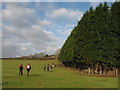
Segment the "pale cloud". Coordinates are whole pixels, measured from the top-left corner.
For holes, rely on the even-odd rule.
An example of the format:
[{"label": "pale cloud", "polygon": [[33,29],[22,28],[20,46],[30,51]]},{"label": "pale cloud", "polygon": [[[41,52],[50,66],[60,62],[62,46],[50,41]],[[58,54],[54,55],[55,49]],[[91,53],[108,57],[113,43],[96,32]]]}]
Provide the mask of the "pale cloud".
[{"label": "pale cloud", "polygon": [[33,46],[35,50],[36,49],[38,51],[44,52],[42,51],[49,53],[53,53],[55,49],[56,50],[60,45],[58,41],[61,41],[61,39],[55,36],[52,32],[48,31],[42,30],[39,28],[37,27],[39,26],[32,26],[32,27],[25,31],[26,34],[27,32],[27,37],[26,35],[27,40],[29,40],[32,44],[32,48]]},{"label": "pale cloud", "polygon": [[97,1],[95,2],[106,2],[104,1],[108,2],[106,1],[113,2],[116,0],[2,0],[5,2],[89,2],[89,1],[93,2]]},{"label": "pale cloud", "polygon": [[[48,5],[49,9],[46,9],[46,12],[43,13],[45,14],[44,18],[40,19],[37,14],[38,14],[38,11],[37,12],[35,8],[28,8],[29,4],[27,3],[20,4],[16,3],[5,3],[5,7],[2,11],[3,15],[3,23],[2,28],[3,26],[2,37],[3,42],[2,47],[3,45],[2,50],[3,57],[11,57],[16,56],[27,55],[32,54],[38,52],[45,52],[51,54],[53,54],[56,49],[61,48],[65,40],[70,34],[72,30],[76,24],[81,18],[83,14],[82,12],[78,10],[66,9],[67,8],[52,9],[52,3],[49,7]],[[39,9],[39,5],[37,9],[37,10]],[[64,23],[64,25],[60,25],[63,23]],[[39,15],[41,13],[40,11]],[[61,36],[56,36],[59,35]],[[50,29],[52,30],[49,30]]]},{"label": "pale cloud", "polygon": [[6,5],[5,3],[5,10],[4,8],[2,12],[3,14],[3,23],[2,28],[3,26],[2,36],[3,34],[2,38],[3,42],[2,43],[2,56],[5,57],[11,57],[15,56],[28,55],[38,52],[45,52],[51,54],[53,54],[55,50],[59,48],[61,45],[62,39],[56,36],[55,36],[53,32],[45,30],[44,27],[49,26],[53,23],[47,20],[41,20],[36,17],[36,11],[33,9],[25,7],[26,6],[25,4],[21,6],[22,5],[19,5],[7,3]]},{"label": "pale cloud", "polygon": [[3,44],[2,42],[2,57],[10,57],[18,55],[17,49],[18,51],[18,46],[16,46],[16,44],[8,42],[4,42]]},{"label": "pale cloud", "polygon": [[[59,31],[61,34],[69,36],[70,35],[72,30],[59,30]],[[66,38],[67,38],[67,37],[66,36]]]},{"label": "pale cloud", "polygon": [[31,2],[31,0],[4,0],[1,2]]},{"label": "pale cloud", "polygon": [[[61,41],[61,39],[55,36],[52,32],[43,30],[40,29],[42,28],[38,25],[32,25],[31,27],[27,28],[25,28],[20,31],[16,28],[5,25],[3,27],[3,50],[2,54],[3,52],[3,57],[8,57],[6,56],[10,57],[14,56],[29,55],[36,52],[43,52],[50,53],[54,53],[54,49],[55,50],[60,47],[60,43],[57,41]],[[12,50],[13,49],[15,50]]]},{"label": "pale cloud", "polygon": [[63,27],[64,28],[60,30],[60,33],[66,36],[67,36],[66,39],[71,33],[71,32],[73,29],[75,25],[71,24],[67,24]]},{"label": "pale cloud", "polygon": [[2,24],[0,22],[0,57],[2,57]]},{"label": "pale cloud", "polygon": [[71,33],[71,32],[75,26],[74,24],[66,24],[65,26],[61,27],[62,28],[58,30],[59,35],[64,36],[64,40],[63,41],[67,39],[67,38]]},{"label": "pale cloud", "polygon": [[52,22],[45,20],[42,20],[38,21],[38,24],[42,26],[51,25],[52,23]]},{"label": "pale cloud", "polygon": [[0,5],[0,25],[2,22],[2,5]]},{"label": "pale cloud", "polygon": [[41,12],[42,11],[43,12],[50,11],[54,9],[55,9],[55,7],[53,3],[54,2],[46,3],[45,4],[45,5],[39,2],[36,2],[35,5],[36,9]]},{"label": "pale cloud", "polygon": [[46,15],[47,17],[52,19],[53,20],[57,22],[69,23],[70,22],[79,21],[83,15],[83,12],[82,12],[78,10],[74,10],[63,8],[59,8],[61,9],[53,10],[50,12],[46,13]]},{"label": "pale cloud", "polygon": [[16,28],[12,26],[10,26],[3,24],[2,27],[3,27],[2,30],[2,37],[3,41],[7,39],[10,39],[8,40],[12,39],[12,42],[14,38],[16,41],[20,41],[19,42],[24,40],[23,31],[20,29]]},{"label": "pale cloud", "polygon": [[27,27],[31,25],[31,24],[36,22],[35,18],[36,19],[35,17],[36,13],[34,9],[23,7],[19,5],[17,6],[16,4],[12,3],[13,4],[7,3],[6,5],[5,3],[5,8],[7,9],[3,9],[2,13],[3,15],[3,22],[7,23],[14,26],[15,27],[21,27],[19,28],[23,27]]}]

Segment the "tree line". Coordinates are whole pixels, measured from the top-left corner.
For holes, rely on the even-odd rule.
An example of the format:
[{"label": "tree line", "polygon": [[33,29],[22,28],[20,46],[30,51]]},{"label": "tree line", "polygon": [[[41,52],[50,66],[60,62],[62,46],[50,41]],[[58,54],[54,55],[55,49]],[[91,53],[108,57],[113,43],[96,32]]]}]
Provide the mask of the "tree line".
[{"label": "tree line", "polygon": [[94,9],[92,7],[87,11],[86,12],[78,23],[77,26],[75,26],[70,35],[65,42],[62,48],[61,49],[58,59],[67,67],[74,67],[81,71],[82,72],[90,74],[113,74],[118,75],[118,68],[120,67],[120,63],[119,56],[120,58],[118,45],[120,33],[120,2],[115,2],[109,7],[106,2],[103,4],[101,4]]}]

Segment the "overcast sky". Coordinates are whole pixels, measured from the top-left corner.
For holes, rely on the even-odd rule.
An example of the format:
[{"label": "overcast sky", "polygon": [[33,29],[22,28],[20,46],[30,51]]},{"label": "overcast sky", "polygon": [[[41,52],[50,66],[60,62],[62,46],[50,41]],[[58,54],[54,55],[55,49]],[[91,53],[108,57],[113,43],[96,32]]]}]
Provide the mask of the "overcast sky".
[{"label": "overcast sky", "polygon": [[[81,18],[86,11],[92,6],[94,9],[98,4],[99,6],[99,2],[75,2],[77,3],[69,2],[25,2],[27,3],[23,2],[7,2],[2,4],[2,9],[0,9],[0,15],[2,12],[2,20],[3,18],[2,25],[2,36],[0,34],[0,36],[2,39],[2,57],[12,57],[24,55],[29,55],[35,53],[44,52],[49,54],[53,54],[57,49],[61,48],[67,38],[70,34],[72,30],[77,24],[77,23]],[[112,3],[108,3],[109,5]]]}]

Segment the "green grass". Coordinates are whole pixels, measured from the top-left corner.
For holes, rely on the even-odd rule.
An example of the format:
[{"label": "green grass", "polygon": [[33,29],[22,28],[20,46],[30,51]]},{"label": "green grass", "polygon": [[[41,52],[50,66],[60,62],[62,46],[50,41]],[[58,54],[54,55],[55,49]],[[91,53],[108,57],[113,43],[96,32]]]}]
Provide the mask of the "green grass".
[{"label": "green grass", "polygon": [[[53,71],[47,72],[48,71],[43,71],[43,66],[48,64],[55,63],[60,63],[56,61],[49,61],[31,60],[4,60],[2,61],[3,69],[2,67],[3,77],[2,75],[3,83],[3,88],[118,88],[118,78],[116,77],[97,77],[81,75],[76,71],[70,70],[64,69],[66,68],[58,67],[54,68]],[[26,63],[31,63],[32,67],[30,74],[30,77],[26,76],[26,70],[24,70],[24,74],[23,76],[19,76],[18,73],[18,65],[22,63],[24,66],[28,64]]]},{"label": "green grass", "polygon": [[2,60],[0,58],[0,90],[2,87],[2,67],[1,69],[2,65]]}]

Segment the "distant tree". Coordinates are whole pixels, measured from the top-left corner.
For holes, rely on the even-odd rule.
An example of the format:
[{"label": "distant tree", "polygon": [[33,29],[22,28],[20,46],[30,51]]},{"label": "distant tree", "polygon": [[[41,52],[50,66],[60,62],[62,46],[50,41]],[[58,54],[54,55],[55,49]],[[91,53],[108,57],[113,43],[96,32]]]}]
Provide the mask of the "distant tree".
[{"label": "distant tree", "polygon": [[49,57],[49,55],[47,54],[45,54],[45,57]]},{"label": "distant tree", "polygon": [[39,53],[35,53],[34,55],[31,56],[34,57],[44,57],[45,55],[45,53],[43,52]]},{"label": "distant tree", "polygon": [[54,54],[56,57],[57,60],[60,53],[60,48],[56,50]]}]

